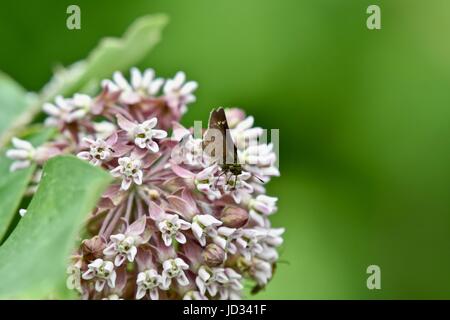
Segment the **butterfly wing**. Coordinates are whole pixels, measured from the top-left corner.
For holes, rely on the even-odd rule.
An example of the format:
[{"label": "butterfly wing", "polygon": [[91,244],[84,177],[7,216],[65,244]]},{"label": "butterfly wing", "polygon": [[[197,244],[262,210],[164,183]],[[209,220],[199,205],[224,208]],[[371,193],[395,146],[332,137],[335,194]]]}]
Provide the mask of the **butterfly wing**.
[{"label": "butterfly wing", "polygon": [[[209,152],[208,157],[209,156],[217,163],[221,165],[226,164],[233,163],[237,163],[237,149],[232,139],[229,128],[224,109],[221,107],[216,109],[211,112],[208,125],[208,129],[205,134],[204,139],[204,149]],[[221,134],[221,139],[217,139],[215,138],[217,134]],[[211,142],[215,144],[214,147],[210,147]],[[217,150],[221,150],[221,152],[216,152]],[[221,145],[217,145],[217,143],[221,143]]]}]

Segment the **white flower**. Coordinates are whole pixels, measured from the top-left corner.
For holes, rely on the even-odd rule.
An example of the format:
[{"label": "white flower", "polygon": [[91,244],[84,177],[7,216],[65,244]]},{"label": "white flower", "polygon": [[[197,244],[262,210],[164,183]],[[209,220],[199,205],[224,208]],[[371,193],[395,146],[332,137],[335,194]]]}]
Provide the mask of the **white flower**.
[{"label": "white flower", "polygon": [[78,113],[80,117],[84,117],[84,115],[90,111],[92,104],[92,99],[89,95],[76,93],[71,100],[74,107]]},{"label": "white flower", "polygon": [[112,123],[106,121],[103,121],[99,122],[95,122],[93,123],[94,129],[96,133],[96,136],[105,140],[109,137],[117,130],[116,126]]},{"label": "white flower", "polygon": [[261,240],[264,236],[264,233],[262,231],[254,229],[245,229],[240,231],[242,235],[236,239],[236,244],[241,253],[245,259],[249,260],[256,255],[262,253],[263,249],[261,242]]},{"label": "white flower", "polygon": [[252,263],[250,268],[250,272],[254,279],[256,280],[259,285],[266,285],[269,279],[270,280],[272,276],[272,267],[271,263],[268,262],[257,258],[253,258]]},{"label": "white flower", "polygon": [[188,130],[184,129],[187,133],[180,142],[182,142],[172,150],[171,159],[177,164],[183,163],[191,166],[198,167],[205,167],[207,162],[206,156],[203,151],[203,139],[195,138],[190,134]]},{"label": "white flower", "polygon": [[21,169],[27,168],[33,163],[42,164],[50,158],[62,152],[56,147],[48,144],[39,146],[40,147],[35,148],[30,142],[13,137],[12,142],[13,148],[6,151],[6,155],[9,159],[15,160],[10,167],[10,171],[15,171]]},{"label": "white flower", "polygon": [[267,183],[271,177],[278,176],[280,175],[279,169],[277,168],[276,163],[277,156],[273,150],[273,144],[271,143],[269,144],[250,145],[242,150],[238,150],[238,155],[243,164],[243,168],[247,171],[253,173],[260,181],[261,179],[263,183]]},{"label": "white flower", "polygon": [[166,214],[165,219],[158,223],[158,228],[162,234],[162,238],[166,246],[170,246],[172,243],[172,239],[175,238],[178,242],[182,244],[186,243],[186,238],[180,230],[188,230],[191,226],[191,224],[181,219],[180,219],[178,215]]},{"label": "white flower", "polygon": [[221,247],[226,252],[228,252],[232,254],[235,254],[237,250],[236,246],[232,241],[236,239],[238,234],[236,229],[223,226],[217,229],[217,234],[213,239],[214,243]]},{"label": "white flower", "polygon": [[128,133],[130,137],[138,147],[142,149],[146,148],[151,151],[155,153],[159,151],[159,145],[152,139],[162,139],[167,137],[167,132],[163,130],[154,129],[158,121],[156,117],[150,119],[138,124],[128,120],[120,115],[117,117],[119,126]]},{"label": "white flower", "polygon": [[66,284],[67,288],[71,290],[76,290],[80,293],[82,293],[81,282],[81,260],[77,260],[76,263],[69,265],[66,272],[69,276],[67,277]]},{"label": "white flower", "polygon": [[273,151],[273,144],[265,144],[251,145],[243,150],[238,150],[238,157],[241,163],[249,165],[266,166],[272,165],[276,160],[276,155]]},{"label": "white flower", "polygon": [[241,299],[241,294],[243,287],[241,282],[242,276],[232,269],[230,268],[225,268],[225,274],[226,280],[222,282],[222,280],[219,289],[220,300],[237,300]]},{"label": "white flower", "polygon": [[22,217],[24,217],[26,215],[27,211],[26,209],[20,209],[19,211],[19,215]]},{"label": "white flower", "polygon": [[197,215],[193,218],[191,226],[192,231],[194,235],[201,245],[204,246],[206,245],[206,235],[213,236],[213,237],[217,235],[216,227],[222,225],[222,222],[212,216],[212,215],[207,214],[203,215]]},{"label": "white flower", "polygon": [[186,151],[185,154],[185,163],[189,165],[196,166],[200,166],[204,167],[205,166],[205,162],[203,150],[203,139],[195,138],[191,135],[190,135],[187,140],[184,146]]},{"label": "white flower", "polygon": [[253,187],[245,180],[251,179],[251,174],[247,172],[243,171],[239,175],[235,175],[228,171],[226,181],[224,188],[225,192],[230,193],[236,203],[240,203],[243,197],[245,197],[250,194],[254,191]]},{"label": "white flower", "polygon": [[134,141],[136,145],[140,148],[146,148],[155,153],[159,151],[159,147],[157,143],[152,139],[162,139],[167,136],[167,132],[163,130],[153,129],[157,123],[157,118],[152,118],[152,119],[145,121],[142,123],[137,125],[134,129]]},{"label": "white flower", "polygon": [[107,86],[110,91],[121,91],[119,99],[122,102],[126,104],[137,104],[144,98],[153,96],[157,94],[163,84],[164,80],[160,78],[155,78],[155,73],[153,69],[147,69],[142,73],[136,68],[131,68],[130,72],[131,74],[131,84],[127,81],[121,72],[115,72],[113,75],[113,81],[105,80],[102,83],[103,86]]},{"label": "white flower", "polygon": [[137,253],[137,249],[141,244],[145,243],[149,240],[150,234],[146,232],[146,228],[147,218],[143,216],[134,222],[130,225],[126,227],[124,234],[121,233],[109,236],[111,241],[106,247],[103,251],[104,255],[110,258],[115,257],[114,262],[116,266],[122,265],[125,260],[132,262],[134,261]]},{"label": "white flower", "polygon": [[241,275],[237,273],[237,272],[230,268],[206,268],[202,266],[199,268],[198,275],[196,278],[196,284],[199,289],[200,293],[204,295],[206,291],[213,297],[219,293],[221,300],[229,300],[227,299],[235,300],[240,299],[241,292],[243,288],[241,281]]},{"label": "white flower", "polygon": [[259,195],[254,199],[250,200],[249,207],[249,209],[265,215],[270,215],[274,213],[277,209],[276,203],[278,200],[278,198],[265,195]]},{"label": "white flower", "polygon": [[163,262],[162,281],[165,289],[169,288],[172,278],[176,279],[179,285],[184,286],[188,285],[189,281],[185,274],[183,270],[187,270],[190,267],[180,258],[173,259],[169,259]]},{"label": "white flower", "polygon": [[114,269],[114,264],[110,261],[105,261],[99,258],[93,262],[88,265],[88,269],[82,276],[83,279],[88,280],[95,279],[95,290],[99,292],[102,291],[106,283],[111,288],[115,288],[116,273]]},{"label": "white flower", "polygon": [[61,96],[57,96],[55,99],[55,104],[47,103],[43,104],[43,110],[51,116],[45,122],[50,125],[54,125],[59,124],[60,120],[64,123],[71,123],[84,118],[91,109],[92,105],[92,99],[90,96],[82,94],[75,94],[72,99],[65,99]]},{"label": "white flower", "polygon": [[273,228],[269,229],[265,228],[257,228],[263,236],[260,239],[260,243],[262,247],[261,252],[255,253],[257,257],[269,262],[275,262],[279,257],[276,247],[280,246],[283,242],[283,238],[281,236],[285,230],[284,228]]},{"label": "white flower", "polygon": [[220,190],[219,192],[219,188],[225,181],[224,177],[216,177],[215,174],[219,168],[216,164],[213,165],[208,167],[204,169],[195,175],[194,179],[194,183],[199,191],[205,193],[210,200],[218,199],[222,196]]},{"label": "white flower", "polygon": [[241,122],[245,119],[245,112],[242,110],[238,108],[226,108],[225,111],[226,117],[228,122],[229,128],[233,129]]},{"label": "white flower", "polygon": [[244,165],[244,168],[248,171],[255,174],[255,176],[262,180],[265,184],[269,181],[271,177],[276,177],[280,176],[280,174],[279,170],[274,164],[267,166],[256,166]]},{"label": "white flower", "polygon": [[89,144],[90,151],[82,151],[76,155],[80,158],[86,160],[96,166],[102,163],[102,161],[106,161],[110,159],[112,155],[112,151],[111,147],[105,140],[98,138],[94,141],[94,140],[88,138],[84,138],[84,141]]},{"label": "white flower", "polygon": [[10,171],[14,171],[25,168],[29,167],[34,159],[35,158],[36,150],[30,142],[16,138],[12,138],[12,142],[14,149],[7,150],[6,155],[9,158],[15,160],[10,167]]},{"label": "white flower", "polygon": [[276,202],[278,201],[278,198],[265,195],[262,194],[253,199],[250,199],[248,203],[249,213],[250,217],[258,224],[256,225],[263,227],[268,225],[266,217],[276,212],[277,210]]},{"label": "white flower", "polygon": [[187,108],[187,104],[194,102],[196,99],[193,93],[197,88],[198,86],[197,82],[193,81],[185,82],[186,78],[185,73],[180,71],[176,74],[174,78],[167,80],[164,86],[163,90],[168,106],[173,109],[179,110],[182,114],[186,112]]},{"label": "white flower", "polygon": [[245,119],[236,125],[236,127],[230,130],[233,140],[238,148],[242,150],[246,149],[249,145],[255,145],[255,141],[264,133],[263,129],[259,127],[253,127],[254,121],[254,117],[250,116]]},{"label": "white flower", "polygon": [[283,239],[281,236],[285,231],[285,229],[283,228],[271,228],[273,229],[268,229],[267,232],[265,239],[265,242],[272,246],[278,246],[282,244],[283,243]]},{"label": "white flower", "polygon": [[[254,121],[253,117],[250,116],[239,122],[231,131],[232,138],[238,149],[238,157],[240,162],[245,170],[251,173],[264,183],[267,183],[271,177],[280,175],[279,169],[277,168],[276,163],[277,156],[273,149],[273,144],[259,143],[265,131],[259,127],[253,127]],[[259,185],[255,187],[261,188]]]},{"label": "white flower", "polygon": [[137,277],[137,286],[136,299],[142,299],[148,292],[151,299],[154,300],[159,300],[159,293],[158,289],[164,290],[162,278],[155,269],[150,269],[143,272],[140,272]]},{"label": "white flower", "polygon": [[193,290],[189,291],[184,295],[183,300],[207,300],[209,299],[198,291],[191,291]]},{"label": "white flower", "polygon": [[137,253],[137,242],[135,237],[131,236],[127,236],[123,234],[110,235],[111,242],[112,241],[110,245],[105,248],[103,252],[106,256],[115,256],[114,263],[116,266],[120,266],[126,259],[130,262],[133,262]]},{"label": "white flower", "polygon": [[134,90],[138,92],[143,94],[147,94],[152,96],[156,95],[165,81],[161,78],[155,78],[155,73],[153,69],[147,69],[142,73],[136,68],[131,68],[131,84]]},{"label": "white flower", "polygon": [[198,269],[198,274],[195,281],[198,288],[201,294],[204,295],[206,291],[213,297],[217,295],[219,289],[220,283],[224,283],[228,280],[225,274],[225,268],[209,268],[202,266]]},{"label": "white flower", "polygon": [[115,177],[122,177],[122,181],[121,188],[123,190],[128,190],[132,182],[138,185],[142,185],[143,173],[141,167],[141,161],[138,159],[132,159],[128,157],[123,157],[118,159],[119,166],[111,170],[111,174]]}]

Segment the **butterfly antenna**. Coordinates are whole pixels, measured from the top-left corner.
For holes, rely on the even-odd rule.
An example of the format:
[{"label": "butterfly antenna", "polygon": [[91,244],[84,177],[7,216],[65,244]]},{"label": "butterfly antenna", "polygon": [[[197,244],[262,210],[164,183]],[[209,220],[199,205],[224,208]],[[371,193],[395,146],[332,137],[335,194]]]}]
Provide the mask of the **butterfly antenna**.
[{"label": "butterfly antenna", "polygon": [[262,183],[266,182],[262,179],[262,178],[255,174],[253,174],[253,178],[254,177]]}]

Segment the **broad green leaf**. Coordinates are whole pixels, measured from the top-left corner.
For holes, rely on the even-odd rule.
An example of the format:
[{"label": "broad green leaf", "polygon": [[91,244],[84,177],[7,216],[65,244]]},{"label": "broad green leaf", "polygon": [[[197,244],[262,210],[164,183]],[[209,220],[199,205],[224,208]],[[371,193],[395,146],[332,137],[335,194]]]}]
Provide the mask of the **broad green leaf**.
[{"label": "broad green leaf", "polygon": [[[58,95],[69,96],[76,92],[91,91],[94,83],[98,84],[103,79],[111,76],[115,70],[124,71],[128,68],[136,64],[149,53],[152,48],[158,43],[161,37],[161,32],[168,20],[167,16],[160,14],[143,16],[135,21],[124,34],[122,38],[104,38],[85,60],[79,61],[66,68],[62,68],[56,72],[51,81],[45,86],[36,102],[29,106],[25,112],[11,124],[11,130],[16,130],[30,122],[40,110],[43,103],[51,100]],[[0,137],[0,146],[6,143],[11,136],[10,134],[6,134]],[[0,105],[0,112],[3,112]]]},{"label": "broad green leaf", "polygon": [[93,210],[100,196],[112,179],[108,173],[72,156],[61,156],[49,160],[45,166],[42,180],[39,187],[28,208],[28,212],[21,220],[11,235],[0,248],[0,298],[39,299],[53,298],[58,299],[68,297],[68,292],[65,286],[66,276],[65,272],[69,256],[74,247],[78,232],[87,214]]},{"label": "broad green leaf", "polygon": [[0,236],[0,244],[12,222],[15,214],[17,213],[18,207],[25,192],[34,171],[35,167],[33,166],[25,169],[10,173],[9,168],[11,161],[3,155],[0,158]]},{"label": "broad green leaf", "polygon": [[119,70],[123,71],[137,63],[160,41],[162,28],[166,25],[168,19],[164,14],[144,16],[138,19],[131,25],[122,38],[106,38],[101,41],[97,48],[92,51],[86,60],[75,66],[79,73],[77,77],[68,79],[63,85],[63,87],[60,91],[61,94],[71,94],[82,89],[90,84],[94,82],[98,82],[104,78],[109,77],[114,71]]},{"label": "broad green leaf", "polygon": [[[0,244],[1,244],[9,227],[18,211],[18,207],[29,183],[35,168],[34,166],[26,169],[10,173],[9,168],[12,162],[13,161],[5,157],[5,149],[0,152]],[[31,126],[20,137],[29,141],[35,146],[37,146],[48,140],[54,131],[52,128],[47,128],[40,126]]]},{"label": "broad green leaf", "polygon": [[10,125],[18,116],[22,112],[26,109],[29,101],[28,101],[25,90],[7,75],[1,72],[0,73],[0,136],[8,129]]}]

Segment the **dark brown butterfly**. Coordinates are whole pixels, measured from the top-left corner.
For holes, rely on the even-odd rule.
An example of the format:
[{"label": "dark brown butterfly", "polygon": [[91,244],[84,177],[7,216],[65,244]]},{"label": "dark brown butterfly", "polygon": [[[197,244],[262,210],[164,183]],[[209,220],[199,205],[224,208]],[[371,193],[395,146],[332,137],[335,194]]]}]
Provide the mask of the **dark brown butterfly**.
[{"label": "dark brown butterfly", "polygon": [[212,111],[209,119],[208,128],[204,136],[204,150],[213,161],[219,165],[225,173],[229,172],[236,176],[240,175],[242,172],[242,166],[239,162],[236,145],[235,145],[231,136],[230,131],[224,109],[221,107]]},{"label": "dark brown butterfly", "polygon": [[[234,187],[236,184],[237,177],[243,172],[243,167],[241,163],[239,163],[237,148],[231,136],[229,127],[224,108],[220,107],[211,112],[208,124],[208,128],[204,134],[203,145],[203,149],[212,160],[222,168],[222,174],[230,173],[234,176]],[[264,181],[259,177],[255,175],[252,176],[262,182]],[[229,180],[227,182],[233,182]]]}]

